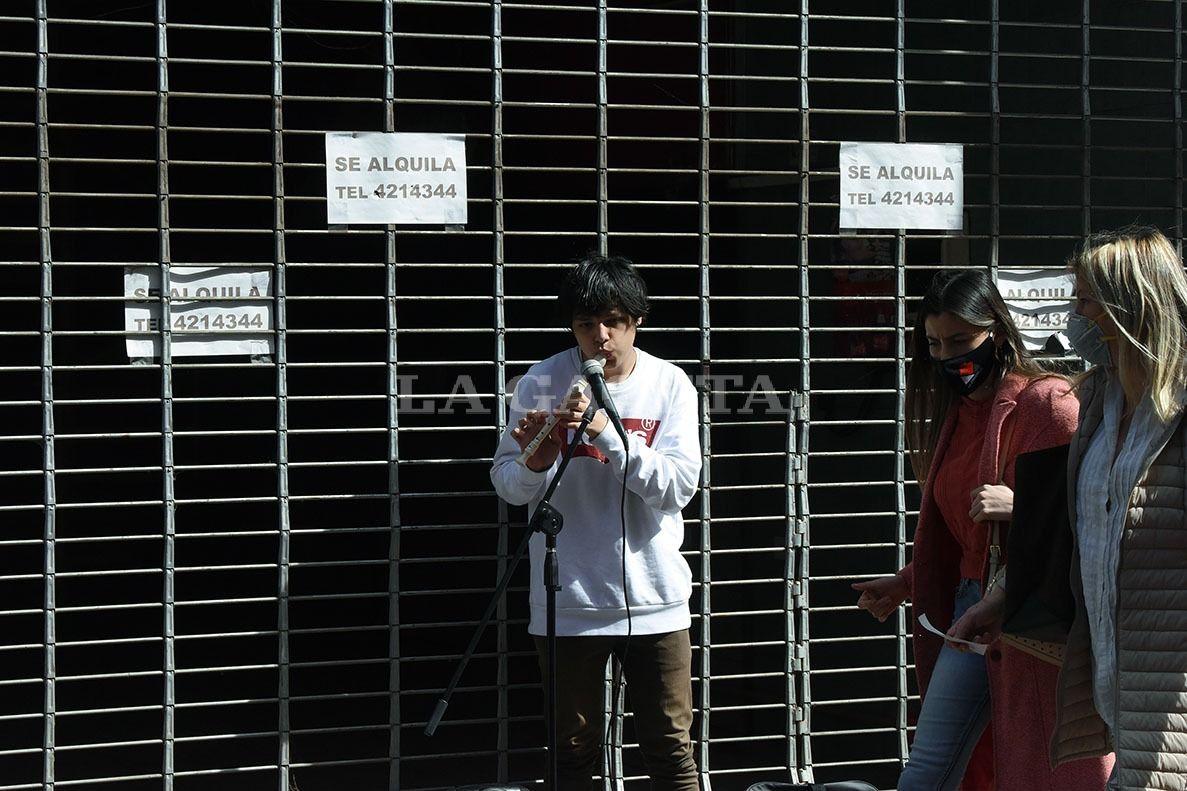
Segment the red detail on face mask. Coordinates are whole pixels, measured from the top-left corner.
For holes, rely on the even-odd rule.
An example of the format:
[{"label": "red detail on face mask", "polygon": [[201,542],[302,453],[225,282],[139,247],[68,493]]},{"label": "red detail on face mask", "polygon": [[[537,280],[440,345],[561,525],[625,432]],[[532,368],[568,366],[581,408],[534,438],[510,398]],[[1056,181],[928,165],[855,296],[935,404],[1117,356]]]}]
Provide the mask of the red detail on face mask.
[{"label": "red detail on face mask", "polygon": [[961,364],[958,372],[960,376],[972,376],[975,372],[975,367],[973,363],[967,361]]}]

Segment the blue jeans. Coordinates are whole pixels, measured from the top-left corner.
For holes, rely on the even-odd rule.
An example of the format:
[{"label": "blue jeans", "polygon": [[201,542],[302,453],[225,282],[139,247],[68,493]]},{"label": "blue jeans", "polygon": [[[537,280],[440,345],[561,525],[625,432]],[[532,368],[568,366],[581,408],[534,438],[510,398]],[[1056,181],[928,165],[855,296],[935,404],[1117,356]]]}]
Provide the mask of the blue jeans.
[{"label": "blue jeans", "polygon": [[[897,786],[899,791],[951,791],[959,786],[971,754],[990,719],[989,684],[985,656],[953,650],[945,644],[936,663],[921,710],[909,756]],[[953,622],[981,598],[979,581],[962,578],[956,592]]]}]

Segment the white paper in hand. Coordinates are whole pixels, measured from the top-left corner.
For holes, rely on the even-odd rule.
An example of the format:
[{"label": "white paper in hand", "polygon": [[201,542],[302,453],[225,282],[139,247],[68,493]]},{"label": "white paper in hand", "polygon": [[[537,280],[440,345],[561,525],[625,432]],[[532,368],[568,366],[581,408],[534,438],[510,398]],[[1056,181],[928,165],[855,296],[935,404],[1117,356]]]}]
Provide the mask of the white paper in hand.
[{"label": "white paper in hand", "polygon": [[951,642],[963,644],[969,646],[971,651],[980,655],[985,655],[988,645],[949,637],[944,632],[932,625],[925,613],[919,616],[919,623],[927,630],[939,636],[945,640]]}]

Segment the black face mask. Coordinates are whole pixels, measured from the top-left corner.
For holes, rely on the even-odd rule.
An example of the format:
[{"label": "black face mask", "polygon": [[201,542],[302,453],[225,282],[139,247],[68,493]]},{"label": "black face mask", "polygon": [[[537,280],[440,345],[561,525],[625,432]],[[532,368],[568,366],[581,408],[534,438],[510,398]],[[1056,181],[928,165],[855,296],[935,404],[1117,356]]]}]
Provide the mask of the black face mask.
[{"label": "black face mask", "polygon": [[982,344],[965,354],[934,362],[955,392],[961,396],[967,396],[976,390],[990,378],[997,368],[996,347],[991,334]]}]

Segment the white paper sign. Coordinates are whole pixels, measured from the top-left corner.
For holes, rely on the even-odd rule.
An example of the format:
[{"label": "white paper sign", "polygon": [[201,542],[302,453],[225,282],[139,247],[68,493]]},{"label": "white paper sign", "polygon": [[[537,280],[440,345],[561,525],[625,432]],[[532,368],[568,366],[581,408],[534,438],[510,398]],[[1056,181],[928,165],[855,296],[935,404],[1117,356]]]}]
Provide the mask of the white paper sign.
[{"label": "white paper sign", "polygon": [[927,229],[957,231],[963,230],[963,150],[960,144],[892,144],[843,142],[840,146],[840,228],[847,230],[872,229]]},{"label": "white paper sign", "polygon": [[1074,278],[1068,273],[1059,271],[1035,269],[998,269],[997,285],[1015,323],[1021,332],[1028,349],[1035,350],[1044,348],[1051,336],[1066,329],[1067,317],[1074,299]]},{"label": "white paper sign", "polygon": [[946,633],[933,626],[925,613],[918,617],[920,624],[928,631],[950,642],[967,645],[973,653],[984,655],[989,645],[955,638],[947,637]]},{"label": "white paper sign", "polygon": [[[171,352],[173,357],[271,354],[273,349],[273,332],[271,273],[270,268],[250,269],[239,268],[172,266],[170,270],[171,292],[170,315]],[[161,353],[160,269],[156,267],[126,268],[124,274],[126,347],[129,358],[159,357]]]},{"label": "white paper sign", "polygon": [[467,220],[467,194],[465,140],[462,135],[412,133],[328,132],[326,136],[326,175],[327,223],[335,224],[465,224]]}]

